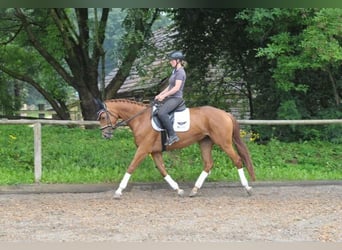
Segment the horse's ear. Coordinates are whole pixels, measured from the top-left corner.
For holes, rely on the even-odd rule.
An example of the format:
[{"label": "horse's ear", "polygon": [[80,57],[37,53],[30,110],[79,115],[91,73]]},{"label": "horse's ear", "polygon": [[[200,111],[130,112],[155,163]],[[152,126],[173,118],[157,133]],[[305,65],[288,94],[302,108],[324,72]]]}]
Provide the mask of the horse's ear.
[{"label": "horse's ear", "polygon": [[105,108],[104,104],[103,103],[100,99],[96,98],[93,99],[93,100],[97,107],[97,110],[100,110]]}]

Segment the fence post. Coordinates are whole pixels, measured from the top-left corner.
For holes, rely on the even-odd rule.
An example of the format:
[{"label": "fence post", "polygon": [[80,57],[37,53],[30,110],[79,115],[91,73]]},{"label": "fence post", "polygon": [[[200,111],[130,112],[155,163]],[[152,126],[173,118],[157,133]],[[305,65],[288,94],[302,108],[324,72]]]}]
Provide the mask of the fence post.
[{"label": "fence post", "polygon": [[41,137],[41,123],[34,123],[33,130],[34,128],[34,170],[35,182],[38,183],[40,182],[42,174],[42,156]]}]

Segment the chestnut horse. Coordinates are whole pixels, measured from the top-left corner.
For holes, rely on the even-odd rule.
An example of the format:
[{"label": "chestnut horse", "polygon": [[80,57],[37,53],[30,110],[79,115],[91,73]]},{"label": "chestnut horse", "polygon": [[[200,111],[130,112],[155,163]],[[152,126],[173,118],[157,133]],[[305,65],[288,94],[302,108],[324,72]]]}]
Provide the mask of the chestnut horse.
[{"label": "chestnut horse", "polygon": [[[240,132],[239,125],[233,115],[215,107],[207,106],[198,107],[190,108],[190,129],[186,132],[176,132],[180,139],[178,142],[166,147],[166,150],[172,150],[186,147],[196,142],[199,143],[203,161],[204,167],[195,184],[190,194],[191,197],[196,195],[198,191],[202,186],[205,180],[213,166],[213,161],[211,152],[214,144],[217,144],[230,158],[237,168],[241,183],[249,195],[253,189],[249,186],[243,170],[243,163],[247,168],[248,172],[252,180],[255,180],[255,176],[253,166],[248,149],[240,136]],[[108,100],[103,103],[97,101],[98,107],[98,118],[101,128],[103,137],[107,139],[111,138],[115,128],[124,124],[129,126],[133,133],[135,142],[137,149],[135,155],[117,189],[114,196],[116,198],[120,198],[129,181],[131,175],[146,156],[150,154],[164,179],[181,197],[185,193],[166,171],[162,156],[162,152],[161,133],[153,129],[151,123],[152,106],[124,99],[114,99]],[[239,154],[237,154],[233,146],[233,141]],[[118,122],[119,118],[123,121]]]}]

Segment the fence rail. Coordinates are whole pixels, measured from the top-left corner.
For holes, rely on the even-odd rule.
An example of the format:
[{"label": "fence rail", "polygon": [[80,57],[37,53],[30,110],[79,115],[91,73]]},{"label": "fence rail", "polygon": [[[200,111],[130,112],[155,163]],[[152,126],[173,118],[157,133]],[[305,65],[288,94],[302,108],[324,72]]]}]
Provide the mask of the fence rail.
[{"label": "fence rail", "polygon": [[[42,154],[41,125],[77,125],[81,126],[92,125],[99,125],[99,121],[86,121],[78,120],[80,121],[62,120],[52,120],[36,119],[32,120],[28,119],[16,120],[0,119],[0,125],[33,125],[34,139],[34,174],[35,182],[38,183],[40,182],[42,175]],[[321,125],[342,124],[342,119],[329,119],[327,120],[238,120],[239,123],[245,125]]]},{"label": "fence rail", "polygon": [[342,124],[342,119],[327,119],[325,120],[239,120],[240,125],[241,124],[248,125],[325,125],[338,124]]},{"label": "fence rail", "polygon": [[[238,120],[239,123],[245,125],[325,125],[338,124],[342,124],[342,119],[324,119],[320,120]],[[34,124],[39,123],[43,125],[78,125],[82,126],[83,125],[98,125],[99,123],[98,121],[94,121],[72,120],[57,120],[35,119],[24,119],[14,120],[4,119],[0,119],[0,124],[15,125],[30,125]]]},{"label": "fence rail", "polygon": [[36,119],[21,119],[17,120],[1,119],[0,122],[0,124],[15,125],[30,125],[38,123],[48,125],[81,125],[79,126],[86,125],[97,125],[100,123],[97,121],[90,121],[76,120],[78,121],[72,120],[56,120]]}]

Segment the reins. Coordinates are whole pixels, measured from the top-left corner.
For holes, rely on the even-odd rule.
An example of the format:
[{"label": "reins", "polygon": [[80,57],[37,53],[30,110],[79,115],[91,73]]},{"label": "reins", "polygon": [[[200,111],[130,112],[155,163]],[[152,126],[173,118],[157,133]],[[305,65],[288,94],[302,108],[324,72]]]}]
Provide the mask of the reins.
[{"label": "reins", "polygon": [[[144,109],[140,111],[134,115],[125,120],[118,122],[113,126],[110,119],[109,118],[110,124],[99,129],[101,129],[102,130],[106,128],[110,127],[114,130],[119,127],[122,126],[126,126],[129,122],[135,118],[148,110],[153,104],[154,103],[151,103]],[[106,113],[107,117],[110,116],[114,117],[114,118],[118,119],[118,117],[110,112],[111,111],[108,111],[106,106],[104,103],[104,108],[100,111],[99,112],[99,117],[101,113],[104,112]]]}]

